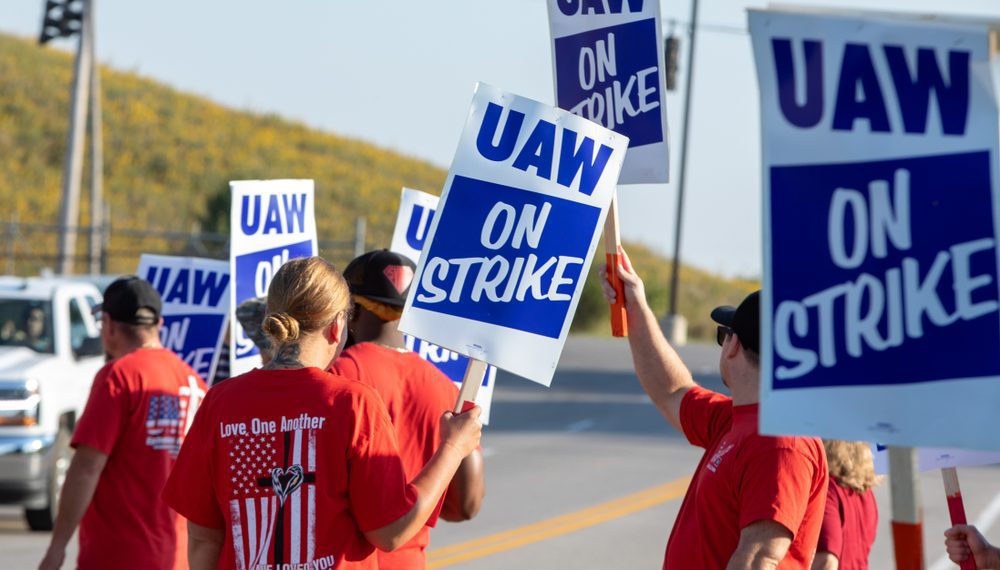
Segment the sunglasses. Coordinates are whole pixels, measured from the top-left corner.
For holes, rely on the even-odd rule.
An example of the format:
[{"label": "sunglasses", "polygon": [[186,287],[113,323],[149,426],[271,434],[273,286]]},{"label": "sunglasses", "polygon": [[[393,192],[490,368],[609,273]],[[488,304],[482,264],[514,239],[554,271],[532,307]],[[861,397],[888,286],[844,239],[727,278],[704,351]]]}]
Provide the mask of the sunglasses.
[{"label": "sunglasses", "polygon": [[721,347],[729,336],[734,333],[733,329],[729,327],[720,325],[717,328],[717,334],[716,339],[719,346]]}]

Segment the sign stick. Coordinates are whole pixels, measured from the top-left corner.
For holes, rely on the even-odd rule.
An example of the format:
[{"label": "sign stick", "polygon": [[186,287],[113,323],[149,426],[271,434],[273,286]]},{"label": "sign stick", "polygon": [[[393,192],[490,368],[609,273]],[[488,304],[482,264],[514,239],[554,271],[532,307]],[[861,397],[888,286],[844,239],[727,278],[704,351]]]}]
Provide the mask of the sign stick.
[{"label": "sign stick", "polygon": [[475,400],[487,369],[487,362],[473,358],[469,358],[468,362],[454,410],[456,414],[466,411],[475,405]]},{"label": "sign stick", "polygon": [[[953,467],[941,469],[950,517],[952,525],[967,524],[967,520],[959,484],[957,469]],[[974,559],[971,557],[960,564],[961,570],[976,570],[977,568]]]},{"label": "sign stick", "polygon": [[610,308],[610,317],[613,337],[627,337],[627,318],[625,309],[624,288],[618,272],[621,256],[620,234],[617,201],[617,190],[612,196],[605,223],[604,236],[608,281],[615,291],[616,295],[616,301]]},{"label": "sign stick", "polygon": [[917,487],[917,465],[916,450],[912,448],[890,446],[888,450],[892,512],[892,528],[896,566],[896,570],[924,570],[922,535],[922,509]]}]

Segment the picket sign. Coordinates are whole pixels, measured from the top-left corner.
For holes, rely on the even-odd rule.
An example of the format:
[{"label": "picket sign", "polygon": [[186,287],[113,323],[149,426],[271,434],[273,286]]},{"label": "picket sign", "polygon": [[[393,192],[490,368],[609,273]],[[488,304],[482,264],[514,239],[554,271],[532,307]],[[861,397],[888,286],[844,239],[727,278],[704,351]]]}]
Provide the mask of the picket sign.
[{"label": "picket sign", "polygon": [[626,337],[628,333],[624,294],[624,286],[618,272],[621,256],[620,230],[618,213],[617,190],[612,197],[605,223],[604,236],[608,283],[614,288],[616,295],[616,302],[610,306],[610,318],[613,337]]},{"label": "picket sign", "polygon": [[750,26],[761,96],[763,200],[763,237],[760,432],[767,435],[808,435],[849,440],[880,441],[888,443],[897,569],[922,569],[920,501],[916,486],[917,446],[1000,451],[1000,441],[994,437],[995,403],[1000,396],[1000,361],[995,357],[1000,340],[1000,179],[995,22],[853,12],[787,9],[750,11]]},{"label": "picket sign", "polygon": [[[479,84],[417,269],[398,328],[402,332],[490,364],[546,386],[550,385],[598,243],[629,139],[565,111]],[[471,364],[469,373],[477,372],[480,365]],[[463,383],[470,390],[468,374]]]},{"label": "picket sign", "polygon": [[[314,182],[310,180],[248,180],[230,182],[232,200],[231,220],[230,273],[233,282],[229,314],[234,314],[239,304],[248,299],[266,295],[271,279],[284,263],[290,259],[318,255],[314,207]],[[231,319],[230,364],[232,377],[245,373],[261,365],[260,354],[252,340],[247,337],[237,319]]]},{"label": "picket sign", "polygon": [[161,295],[163,324],[160,330],[161,345],[174,352],[209,384],[213,383],[224,343],[228,320],[231,290],[229,263],[221,260],[157,255],[142,253],[136,273],[151,284]]},{"label": "picket sign", "polygon": [[[556,105],[629,137],[629,147],[619,178],[619,184],[664,183],[669,181],[669,153],[663,43],[661,35],[659,2],[635,1],[611,3],[547,0],[552,44],[553,76]],[[605,251],[608,269],[607,280],[616,292],[617,302],[610,307],[612,335],[616,337],[627,337],[623,289],[618,271],[620,255],[620,237],[616,198],[612,199],[605,227]]]}]

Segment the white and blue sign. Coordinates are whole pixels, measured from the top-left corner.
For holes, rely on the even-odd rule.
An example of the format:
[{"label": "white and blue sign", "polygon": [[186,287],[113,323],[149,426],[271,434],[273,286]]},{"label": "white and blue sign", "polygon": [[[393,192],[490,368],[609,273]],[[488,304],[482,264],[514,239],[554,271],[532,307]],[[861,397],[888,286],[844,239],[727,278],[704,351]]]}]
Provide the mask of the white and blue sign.
[{"label": "white and blue sign", "polygon": [[553,67],[557,106],[627,136],[630,145],[619,179],[620,184],[665,183],[669,178],[669,155],[662,37],[660,27],[659,1],[649,0],[547,0],[553,47]]},{"label": "white and blue sign", "polygon": [[479,83],[473,104],[408,297],[400,329],[414,336],[548,385],[554,372],[607,211],[627,147],[628,138],[572,114]]},{"label": "white and blue sign", "polygon": [[[268,181],[235,181],[230,183],[232,194],[231,243],[231,270],[235,285],[230,311],[233,315],[237,306],[245,300],[266,295],[272,277],[282,265],[290,259],[317,255],[317,240],[314,210],[314,184],[312,180],[272,180]],[[246,372],[260,365],[259,350],[243,331],[237,319],[232,319],[231,358],[231,374],[235,376]]]},{"label": "white and blue sign", "polygon": [[191,367],[208,383],[212,382],[221,352],[230,304],[230,275],[228,262],[208,259],[142,254],[137,274],[154,286],[161,296],[163,324],[160,330],[161,344],[174,352]]},{"label": "white and blue sign", "polygon": [[[400,206],[392,239],[390,250],[404,255],[418,263],[440,200],[437,196],[409,188],[403,188],[400,201]],[[407,348],[432,364],[460,387],[470,358],[409,335],[404,335]],[[493,390],[497,367],[489,366],[474,401],[482,408],[481,420],[488,424]]]},{"label": "white and blue sign", "polygon": [[789,433],[881,442],[892,445],[1000,449],[992,423],[1000,396],[1000,285],[998,278],[997,112],[987,26],[859,16],[800,14],[752,10],[750,20],[761,93],[764,171],[764,245],[761,430],[767,433]]}]

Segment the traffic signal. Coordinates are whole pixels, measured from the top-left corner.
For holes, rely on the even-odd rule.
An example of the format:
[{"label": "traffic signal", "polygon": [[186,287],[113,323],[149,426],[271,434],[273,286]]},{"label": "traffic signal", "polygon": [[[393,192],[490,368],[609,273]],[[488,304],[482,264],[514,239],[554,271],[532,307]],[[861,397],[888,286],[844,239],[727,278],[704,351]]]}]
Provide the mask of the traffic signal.
[{"label": "traffic signal", "polygon": [[675,91],[677,84],[677,75],[680,43],[680,39],[676,36],[672,35],[665,40],[665,77],[666,89],[669,91]]},{"label": "traffic signal", "polygon": [[81,32],[83,23],[84,0],[46,0],[46,3],[39,43],[43,45],[54,39],[71,37]]}]

